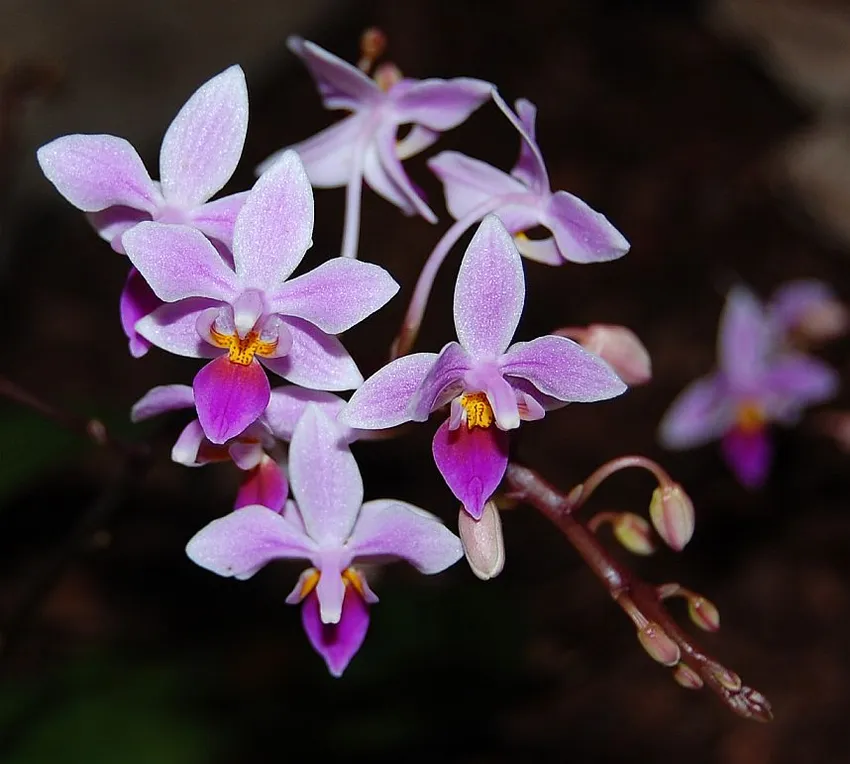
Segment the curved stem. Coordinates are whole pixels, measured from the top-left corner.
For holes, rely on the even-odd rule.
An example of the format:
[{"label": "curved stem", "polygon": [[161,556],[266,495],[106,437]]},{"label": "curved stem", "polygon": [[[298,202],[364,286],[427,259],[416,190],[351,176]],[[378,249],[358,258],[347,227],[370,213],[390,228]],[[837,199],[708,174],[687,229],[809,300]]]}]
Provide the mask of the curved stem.
[{"label": "curved stem", "polygon": [[663,468],[651,459],[638,455],[630,455],[617,458],[606,463],[595,471],[579,486],[570,493],[568,513],[573,513],[583,505],[600,485],[615,473],[628,468],[639,468],[651,472],[661,486],[673,484],[673,480]]},{"label": "curved stem", "polygon": [[357,258],[358,251],[360,224],[360,212],[362,193],[365,146],[357,146],[354,151],[352,173],[346,188],[346,202],[343,238],[341,252],[341,257]]}]

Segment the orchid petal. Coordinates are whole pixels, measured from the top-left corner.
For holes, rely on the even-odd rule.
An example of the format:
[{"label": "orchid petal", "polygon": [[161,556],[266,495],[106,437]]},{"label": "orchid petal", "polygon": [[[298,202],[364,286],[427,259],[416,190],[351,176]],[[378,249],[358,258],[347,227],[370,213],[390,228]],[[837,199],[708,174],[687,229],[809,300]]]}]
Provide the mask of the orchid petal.
[{"label": "orchid petal", "polygon": [[837,395],[840,379],[836,371],[821,361],[801,354],[789,354],[775,361],[767,371],[762,382],[764,391],[768,396],[767,406],[774,410],[769,413],[781,419],[794,418],[802,408],[827,401]]},{"label": "orchid petal", "polygon": [[425,574],[435,574],[449,567],[459,560],[463,553],[460,541],[437,517],[413,505],[395,500],[376,500],[364,503],[348,543],[356,558],[402,558]]},{"label": "orchid petal", "polygon": [[203,462],[199,454],[202,446],[206,440],[206,436],[198,420],[194,418],[183,430],[178,437],[172,449],[171,458],[173,462],[187,466],[200,466]]},{"label": "orchid petal", "polygon": [[101,211],[86,213],[86,217],[101,238],[108,242],[114,251],[120,254],[126,254],[121,241],[121,235],[142,221],[149,221],[153,218],[151,213],[120,205],[107,208]]},{"label": "orchid petal", "polygon": [[537,108],[532,102],[526,99],[518,99],[515,103],[516,112],[520,123],[525,131],[526,135],[521,135],[519,156],[515,165],[511,171],[511,175],[527,186],[539,192],[549,192],[549,179],[545,167],[541,165],[537,154],[532,150],[531,145],[537,146],[536,135],[536,122]]},{"label": "orchid petal", "polygon": [[270,457],[266,455],[255,468],[251,470],[247,478],[240,486],[235,502],[235,509],[253,505],[259,505],[267,507],[275,512],[280,513],[286,502],[288,491],[287,481],[280,466]]},{"label": "orchid petal", "polygon": [[289,451],[289,465],[291,489],[309,535],[323,546],[343,545],[350,533],[363,500],[363,484],[356,462],[348,448],[339,442],[339,433],[335,425],[316,406],[309,406],[295,428]]},{"label": "orchid petal", "polygon": [[[253,471],[263,460],[266,456],[261,442],[255,438],[252,430],[261,424],[257,421],[229,443],[225,444],[227,453],[229,457],[238,469],[248,472]],[[258,504],[269,506],[261,501],[246,501],[241,505]]]},{"label": "orchid petal", "polygon": [[520,416],[516,394],[508,381],[497,371],[493,370],[487,374],[477,375],[481,382],[481,391],[485,392],[486,396],[491,407],[498,427],[503,430],[514,429],[520,426]]},{"label": "orchid petal", "polygon": [[354,361],[337,338],[322,331],[308,322],[300,319],[286,317],[285,326],[292,336],[292,346],[285,356],[278,358],[262,358],[264,365],[275,373],[293,383],[309,388],[336,391],[355,389],[362,383],[363,379]]},{"label": "orchid petal", "polygon": [[132,356],[138,358],[146,354],[151,347],[151,343],[139,334],[135,327],[136,323],[162,305],[162,301],[158,299],[146,282],[135,268],[131,268],[120,297],[119,304],[120,318],[123,330],[129,341],[129,349]]},{"label": "orchid petal", "polygon": [[379,266],[353,259],[340,257],[330,260],[301,276],[286,282],[268,298],[270,312],[301,318],[330,334],[338,334],[351,328],[382,307],[398,292],[399,286],[386,270]]},{"label": "orchid petal", "polygon": [[206,235],[223,243],[229,248],[232,246],[233,232],[236,218],[241,210],[250,192],[239,192],[202,205],[193,210],[190,215],[191,224]]},{"label": "orchid petal", "polygon": [[206,201],[221,189],[233,174],[241,156],[247,132],[248,118],[248,95],[244,72],[235,64],[211,79],[199,88],[182,107],[166,131],[160,151],[160,177],[163,194],[170,203],[186,208],[196,207]]},{"label": "orchid petal", "polygon": [[731,387],[741,393],[748,393],[757,388],[764,369],[771,342],[770,329],[762,305],[749,290],[741,286],[737,286],[730,290],[721,316],[718,343],[718,356],[720,369],[725,373]]},{"label": "orchid petal", "polygon": [[138,422],[166,412],[194,407],[194,396],[191,386],[175,384],[175,385],[158,386],[151,389],[138,401],[134,404],[131,410],[131,421]]},{"label": "orchid petal", "polygon": [[336,554],[332,554],[333,562],[323,559],[319,565],[320,571],[320,577],[315,590],[319,603],[321,621],[326,624],[335,624],[340,621],[346,589],[346,584],[342,576],[343,568],[338,563],[340,557]]},{"label": "orchid petal", "polygon": [[563,258],[553,236],[542,239],[533,239],[529,238],[523,234],[518,234],[514,236],[514,243],[521,255],[526,258],[543,264],[556,266],[563,264]]},{"label": "orchid petal", "polygon": [[348,442],[349,428],[336,421],[337,417],[346,404],[344,400],[333,393],[307,389],[294,384],[272,389],[270,402],[265,413],[265,419],[276,438],[289,442],[297,424],[307,407],[312,404],[320,408],[327,418],[336,424],[342,438]]},{"label": "orchid petal", "polygon": [[[382,368],[368,379],[356,390],[345,408],[339,416],[339,420],[349,426],[367,430],[386,429],[410,420],[411,416],[409,412],[413,397],[438,359],[438,355],[433,353],[419,353],[400,357]],[[425,415],[426,419],[430,411],[430,404]]]},{"label": "orchid petal", "polygon": [[564,337],[549,335],[527,342],[517,343],[510,347],[500,360],[500,368],[504,375],[529,380],[541,393],[569,402],[592,402],[613,398],[625,392],[627,387],[607,363],[595,355],[585,350],[577,343]]},{"label": "orchid petal", "polygon": [[[398,128],[394,125],[390,125],[378,130],[375,136],[375,145],[377,149],[379,161],[381,166],[391,181],[413,207],[415,211],[429,222],[435,223],[437,218],[424,199],[422,194],[411,182],[406,173],[398,156],[396,145],[397,141],[396,132]],[[368,173],[365,177],[371,186],[371,179]]]},{"label": "orchid petal", "polygon": [[434,436],[432,449],[435,463],[451,491],[473,518],[479,519],[483,512],[484,505],[496,490],[503,477],[508,462],[508,435],[495,427],[467,429],[464,425],[452,431],[447,420],[439,428]]},{"label": "orchid petal", "polygon": [[184,225],[169,225],[152,222],[142,222],[122,235],[122,242],[130,260],[148,283],[158,298],[166,302],[172,302],[191,297],[204,297],[228,302],[238,294],[238,283],[233,272],[229,269],[208,239],[198,230]]},{"label": "orchid petal", "polygon": [[220,444],[239,434],[260,417],[268,404],[270,396],[270,386],[264,370],[256,360],[247,365],[231,362],[227,356],[222,356],[205,365],[194,378],[193,388],[198,417],[206,435],[212,443]]},{"label": "orchid petal", "polygon": [[741,484],[748,488],[753,489],[761,487],[767,478],[772,460],[772,445],[765,429],[761,428],[754,431],[745,431],[735,428],[725,434],[721,442],[721,449],[726,463],[734,473]]},{"label": "orchid petal", "polygon": [[417,213],[417,209],[408,194],[413,186],[407,184],[407,188],[399,186],[391,176],[384,165],[376,144],[373,142],[366,145],[363,157],[363,179],[370,188],[383,198],[401,210],[404,215],[411,216]]},{"label": "orchid petal", "polygon": [[433,145],[439,137],[439,132],[430,129],[421,125],[412,125],[410,130],[404,138],[397,140],[396,147],[396,154],[401,161],[416,155]]},{"label": "orchid petal", "polygon": [[290,36],[287,40],[287,47],[302,60],[309,70],[318,87],[325,106],[329,109],[355,109],[367,104],[377,102],[385,97],[374,81],[359,69],[313,43],[296,36]]},{"label": "orchid petal", "polygon": [[701,445],[719,437],[735,423],[736,411],[733,400],[729,398],[727,390],[720,377],[713,375],[696,380],[687,387],[673,402],[665,414],[660,424],[658,437],[662,445],[671,449],[686,449]]},{"label": "orchid petal", "polygon": [[623,256],[628,252],[630,245],[620,232],[610,224],[606,218],[577,197],[565,191],[557,191],[549,200],[543,224],[552,231],[561,254],[565,260],[578,263],[589,263],[609,261]]},{"label": "orchid petal", "polygon": [[190,298],[178,302],[163,305],[137,322],[135,329],[143,337],[157,347],[178,355],[197,358],[207,358],[219,355],[226,351],[214,347],[201,338],[197,330],[197,322],[205,312],[221,304],[206,298]]},{"label": "orchid petal", "polygon": [[[431,412],[443,405],[462,391],[464,374],[471,368],[471,360],[467,352],[456,342],[450,342],[443,348],[423,379],[419,388],[410,400],[407,418],[417,421],[426,421]],[[392,363],[399,364],[401,358]]]},{"label": "orchid petal", "polygon": [[310,558],[315,550],[315,544],[311,539],[276,512],[263,506],[250,506],[235,511],[208,524],[187,543],[186,552],[189,558],[198,565],[219,575],[247,579],[272,560]]},{"label": "orchid petal", "polygon": [[153,214],[162,203],[162,196],[147,172],[136,150],[124,139],[109,135],[88,135],[77,134],[60,137],[37,150],[38,162],[46,177],[71,204],[85,212],[95,212],[117,205],[129,207]]},{"label": "orchid petal", "polygon": [[521,257],[511,237],[499,219],[491,215],[484,219],[473,237],[462,260],[456,283],[454,297],[454,320],[459,342],[472,358],[485,359],[492,358],[504,352],[514,335],[522,312],[525,296],[525,285]]},{"label": "orchid petal", "polygon": [[237,273],[245,287],[268,289],[275,287],[289,276],[301,261],[311,243],[314,211],[312,190],[302,163],[295,151],[288,151],[266,172],[257,180],[236,220],[233,238],[233,254]]},{"label": "orchid petal", "polygon": [[340,677],[365,640],[369,624],[369,608],[353,587],[347,587],[340,620],[335,624],[323,624],[320,617],[318,598],[315,592],[308,595],[302,606],[302,623],[310,644],[324,660],[331,675],[335,677]]},{"label": "orchid petal", "polygon": [[492,84],[476,79],[462,77],[449,80],[431,79],[418,82],[408,89],[399,97],[394,99],[394,108],[400,123],[418,123],[438,132],[451,129],[462,123],[489,98],[493,88]]}]

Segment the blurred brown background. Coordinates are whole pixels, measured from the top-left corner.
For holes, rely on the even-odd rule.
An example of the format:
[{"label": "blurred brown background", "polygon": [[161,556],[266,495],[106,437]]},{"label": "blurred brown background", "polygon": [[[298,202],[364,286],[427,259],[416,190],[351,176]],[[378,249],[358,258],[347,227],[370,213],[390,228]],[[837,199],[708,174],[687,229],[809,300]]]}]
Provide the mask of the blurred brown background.
[{"label": "blurred brown background", "polygon": [[[156,464],[139,485],[117,487],[117,459],[10,405],[0,408],[0,618],[18,624],[0,657],[0,761],[179,764],[284,761],[633,762],[826,763],[850,761],[849,458],[805,422],[794,431],[777,433],[777,460],[770,485],[751,495],[736,484],[713,448],[666,454],[653,441],[658,420],[675,393],[713,365],[716,323],[727,287],[743,279],[765,298],[784,279],[826,278],[846,300],[850,228],[850,3],[808,0],[482,2],[192,1],[103,4],[94,0],[0,0],[2,176],[0,187],[0,300],[6,328],[0,372],[70,412],[101,416],[117,433],[154,443]],[[633,243],[622,261],[599,266],[527,267],[529,296],[519,338],[592,321],[628,324],[640,334],[653,356],[655,381],[609,404],[570,407],[522,430],[515,455],[565,489],[612,456],[638,451],[661,460],[690,492],[697,506],[697,535],[684,553],[630,561],[650,581],[676,580],[709,596],[722,610],[722,630],[701,638],[707,647],[772,700],[777,720],[766,726],[737,719],[708,694],[683,691],[638,647],[632,628],[557,533],[529,510],[505,513],[508,563],[501,578],[481,584],[462,565],[429,580],[397,565],[380,576],[370,636],[342,680],[332,680],[301,634],[299,613],[284,603],[298,568],[274,565],[248,583],[217,579],[187,562],[182,546],[199,527],[229,509],[238,476],[225,466],[190,471],[167,462],[171,442],[186,421],[180,415],[140,428],[126,422],[129,406],[154,384],[190,381],[197,364],[154,351],[138,362],[126,355],[116,304],[127,267],[39,174],[33,151],[44,141],[69,132],[109,132],[129,138],[155,172],[159,141],[173,114],[198,85],[234,61],[248,72],[252,114],[244,159],[227,192],[250,187],[253,167],[275,149],[308,136],[330,123],[307,73],[283,45],[296,32],[353,61],[360,31],[373,24],[388,32],[390,57],[411,77],[473,75],[496,83],[509,99],[526,96],[539,105],[538,136],[554,182],[603,211]],[[404,291],[379,317],[349,333],[345,342],[367,375],[382,363],[420,266],[447,224],[410,220],[366,190],[360,255],[390,268]],[[419,503],[454,524],[456,509],[430,460],[428,426],[401,441],[358,445],[368,498],[395,496]],[[491,105],[437,143],[510,168],[518,139]],[[115,506],[105,530],[68,565],[39,610],[21,618],[20,608],[66,547],[77,521],[105,492]],[[319,190],[311,265],[339,250],[344,193]],[[450,296],[458,251],[440,277],[418,348],[435,350],[451,337]],[[641,474],[625,474],[601,491],[593,506],[644,512],[653,485]],[[440,190],[418,156],[408,166],[440,214]],[[824,354],[845,374],[850,343],[843,340]]]}]

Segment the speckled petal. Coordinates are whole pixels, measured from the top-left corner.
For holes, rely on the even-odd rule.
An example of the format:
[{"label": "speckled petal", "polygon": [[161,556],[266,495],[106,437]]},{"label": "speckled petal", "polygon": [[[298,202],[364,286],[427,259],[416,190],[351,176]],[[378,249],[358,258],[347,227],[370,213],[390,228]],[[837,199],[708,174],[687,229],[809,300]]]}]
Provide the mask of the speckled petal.
[{"label": "speckled petal", "polygon": [[218,307],[221,303],[205,298],[191,298],[174,303],[165,304],[137,322],[135,329],[143,337],[157,347],[178,355],[197,358],[208,358],[217,356],[226,351],[212,346],[201,338],[197,330],[198,321],[207,310]]},{"label": "speckled petal", "polygon": [[194,407],[194,397],[191,386],[175,384],[155,387],[149,391],[138,401],[134,404],[131,410],[131,421],[138,422],[166,412]]},{"label": "speckled petal", "polygon": [[346,402],[334,393],[307,389],[296,385],[287,385],[272,389],[270,402],[265,413],[265,418],[275,437],[285,441],[290,441],[299,420],[308,406],[312,404],[318,407],[330,420],[336,424],[344,441],[348,442],[351,429],[336,421]]},{"label": "speckled petal", "polygon": [[244,204],[249,192],[239,192],[202,205],[191,212],[190,218],[191,223],[206,235],[221,242],[229,248],[232,244],[235,221]]},{"label": "speckled petal", "polygon": [[543,224],[552,231],[561,254],[565,260],[578,263],[589,263],[609,261],[623,256],[628,252],[630,245],[623,235],[600,213],[594,210],[579,198],[565,191],[558,191],[549,199]]}]

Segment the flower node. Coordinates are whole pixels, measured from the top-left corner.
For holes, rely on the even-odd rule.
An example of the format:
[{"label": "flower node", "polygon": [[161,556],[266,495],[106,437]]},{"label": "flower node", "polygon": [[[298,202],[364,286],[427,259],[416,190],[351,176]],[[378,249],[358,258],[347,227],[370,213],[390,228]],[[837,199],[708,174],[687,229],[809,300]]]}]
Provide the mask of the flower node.
[{"label": "flower node", "polygon": [[236,334],[225,335],[219,332],[213,326],[210,330],[210,335],[217,346],[227,349],[229,361],[243,366],[249,366],[253,361],[255,355],[269,356],[276,350],[278,340],[268,341],[261,340],[259,332],[251,331],[243,339]]}]

